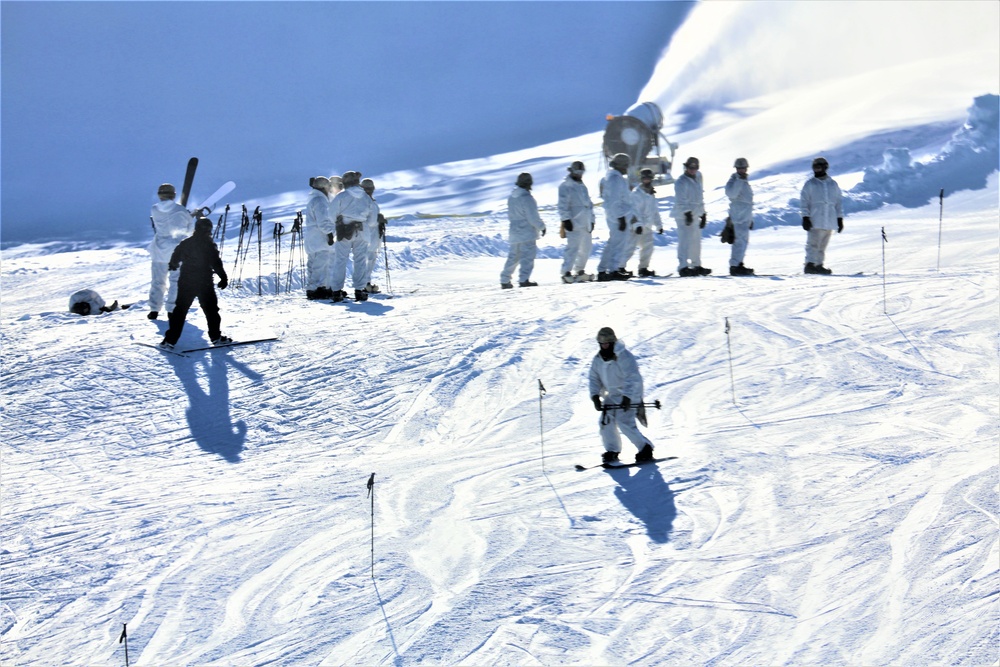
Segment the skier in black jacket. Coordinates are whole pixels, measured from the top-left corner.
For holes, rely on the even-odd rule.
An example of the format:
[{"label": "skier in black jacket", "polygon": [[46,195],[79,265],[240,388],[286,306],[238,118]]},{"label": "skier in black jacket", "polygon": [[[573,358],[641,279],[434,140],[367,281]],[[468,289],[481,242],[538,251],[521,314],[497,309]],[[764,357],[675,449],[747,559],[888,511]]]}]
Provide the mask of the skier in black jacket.
[{"label": "skier in black jacket", "polygon": [[196,221],[194,234],[179,243],[172,253],[168,267],[172,271],[179,270],[178,291],[174,309],[169,314],[169,327],[160,345],[171,350],[180,337],[189,309],[196,296],[206,316],[209,337],[213,345],[229,343],[231,339],[221,334],[221,319],[212,274],[217,274],[220,279],[218,283],[219,289],[225,289],[228,284],[228,279],[217,247],[212,238],[212,222],[206,218],[201,218]]}]

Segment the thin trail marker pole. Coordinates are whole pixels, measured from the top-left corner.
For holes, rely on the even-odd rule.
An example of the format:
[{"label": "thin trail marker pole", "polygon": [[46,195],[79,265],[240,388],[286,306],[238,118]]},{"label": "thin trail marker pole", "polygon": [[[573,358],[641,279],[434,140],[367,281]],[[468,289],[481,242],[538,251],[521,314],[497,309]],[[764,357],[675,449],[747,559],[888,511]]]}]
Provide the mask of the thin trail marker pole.
[{"label": "thin trail marker pole", "polygon": [[940,272],[940,263],[942,239],[943,217],[943,205],[944,189],[942,188],[939,194],[939,233],[938,242],[937,265],[937,271]]},{"label": "thin trail marker pole", "polygon": [[373,472],[368,480],[367,485],[368,495],[371,499],[371,515],[372,519],[371,524],[371,576],[374,581],[374,495],[375,473]]},{"label": "thin trail marker pole", "polygon": [[127,644],[127,630],[126,625],[127,624],[123,623],[123,629],[119,638],[119,643],[124,643],[125,653],[125,663],[126,667],[129,667],[129,662]]},{"label": "thin trail marker pole", "polygon": [[883,289],[883,308],[884,314],[887,314],[886,282],[885,255],[886,255],[885,248],[887,242],[887,238],[884,226],[881,228],[882,242],[882,267]]},{"label": "thin trail marker pole", "polygon": [[727,339],[727,346],[729,361],[730,376],[731,382],[732,400],[735,407],[736,403],[735,386],[733,368],[730,334],[731,329],[728,318],[727,316],[725,319],[725,332]]},{"label": "thin trail marker pole", "polygon": [[545,471],[544,433],[543,423],[542,402],[543,398],[546,393],[546,391],[540,379],[538,380],[539,396],[539,413],[540,433],[540,437],[542,457],[542,464],[543,474]]}]

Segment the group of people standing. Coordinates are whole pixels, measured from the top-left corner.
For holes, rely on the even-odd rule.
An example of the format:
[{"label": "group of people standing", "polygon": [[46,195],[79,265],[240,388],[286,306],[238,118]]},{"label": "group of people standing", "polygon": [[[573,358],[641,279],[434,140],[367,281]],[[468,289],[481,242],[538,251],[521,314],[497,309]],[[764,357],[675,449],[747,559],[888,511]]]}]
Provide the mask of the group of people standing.
[{"label": "group of people standing", "polygon": [[[599,185],[609,234],[601,255],[596,276],[597,281],[629,280],[634,274],[625,267],[634,254],[639,251],[637,273],[640,278],[657,275],[648,267],[653,253],[653,232],[663,233],[663,226],[652,184],[655,176],[651,169],[641,169],[637,187],[630,188],[627,177],[631,158],[622,153],[614,155]],[[585,167],[581,161],[574,161],[559,188],[557,209],[561,222],[560,234],[567,241],[561,268],[562,282],[569,283],[593,281],[595,276],[586,272],[586,265],[591,253],[595,216],[588,188],[583,182]],[[830,275],[831,270],[824,266],[825,251],[833,231],[843,231],[842,194],[836,182],[827,175],[828,161],[819,156],[812,163],[814,175],[803,187],[801,197],[802,226],[808,233],[804,273]],[[701,266],[702,231],[707,223],[700,160],[690,156],[684,163],[684,173],[674,182],[675,196],[671,214],[677,226],[678,275],[682,277],[711,275],[711,269]],[[531,277],[537,252],[537,241],[546,231],[533,196],[529,193],[534,182],[530,173],[521,173],[508,200],[510,247],[507,260],[500,276],[502,289],[511,289],[514,270],[518,268],[519,286],[524,287],[536,286]],[[754,269],[745,266],[744,260],[753,223],[753,190],[748,179],[749,161],[743,157],[735,159],[733,172],[724,189],[730,203],[726,223],[727,241],[732,243],[729,261],[729,275],[734,276],[754,275]]]},{"label": "group of people standing", "polygon": [[311,192],[307,206],[304,228],[304,238],[307,257],[306,278],[306,295],[309,300],[330,299],[336,302],[342,301],[349,295],[344,291],[348,261],[352,262],[351,282],[355,300],[366,301],[370,293],[380,292],[378,286],[372,282],[372,273],[376,263],[380,240],[385,234],[385,220],[374,197],[375,185],[371,179],[361,179],[361,172],[349,171],[340,176],[310,178]]}]

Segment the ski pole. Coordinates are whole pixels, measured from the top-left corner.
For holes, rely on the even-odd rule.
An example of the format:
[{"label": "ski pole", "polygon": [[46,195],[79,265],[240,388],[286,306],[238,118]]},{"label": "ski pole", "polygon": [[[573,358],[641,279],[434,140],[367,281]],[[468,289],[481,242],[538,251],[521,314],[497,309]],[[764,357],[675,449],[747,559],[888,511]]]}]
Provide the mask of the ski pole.
[{"label": "ski pole", "polygon": [[127,644],[127,627],[125,623],[123,623],[123,629],[120,635],[119,639],[119,643],[124,643],[125,655],[125,661],[126,667],[128,667],[129,663]]},{"label": "ski pole", "polygon": [[238,245],[232,273],[237,276],[234,287],[241,287],[241,272],[237,275],[237,269],[241,266],[240,262],[243,251],[245,233],[249,226],[249,218],[245,203],[242,207],[242,214],[238,241]]},{"label": "ski pole", "polygon": [[281,238],[283,231],[283,224],[277,221],[274,226],[272,234],[273,242],[273,249],[275,272],[275,294],[280,294],[280,284],[281,280],[280,267]]},{"label": "ski pole", "polygon": [[258,296],[262,296],[262,214],[260,211],[260,207],[258,205],[255,215],[257,219],[258,263]]},{"label": "ski pole", "polygon": [[881,228],[882,244],[882,271],[883,293],[883,308],[884,314],[888,314],[887,311],[886,284],[886,280],[885,259],[886,253],[885,249],[887,242],[887,238],[884,226]]},{"label": "ski pole", "polygon": [[627,407],[622,404],[605,404],[602,408],[602,410],[626,410],[639,407],[652,408],[659,410],[662,406],[660,400],[656,400],[651,402],[630,403]]},{"label": "ski pole", "polygon": [[383,233],[382,241],[383,239],[384,264],[385,268],[386,280],[387,291],[390,296],[393,295],[389,270],[386,238]]},{"label": "ski pole", "polygon": [[940,262],[942,238],[943,216],[943,205],[944,189],[942,188],[939,193],[939,230],[937,260],[937,271],[940,272]]},{"label": "ski pole", "polygon": [[542,408],[542,401],[546,391],[540,379],[538,379],[539,399],[539,412],[540,434],[540,438],[542,457],[542,465],[543,475],[545,472],[545,463],[544,440],[543,415]]},{"label": "ski pole", "polygon": [[373,472],[367,482],[368,495],[371,499],[371,576],[374,581],[374,527],[375,523],[374,504],[374,495],[375,473]]},{"label": "ski pole", "polygon": [[725,332],[727,340],[727,346],[729,362],[731,385],[732,399],[735,407],[736,403],[735,386],[733,368],[732,355],[730,337],[730,326],[728,318],[727,316],[725,319]]}]

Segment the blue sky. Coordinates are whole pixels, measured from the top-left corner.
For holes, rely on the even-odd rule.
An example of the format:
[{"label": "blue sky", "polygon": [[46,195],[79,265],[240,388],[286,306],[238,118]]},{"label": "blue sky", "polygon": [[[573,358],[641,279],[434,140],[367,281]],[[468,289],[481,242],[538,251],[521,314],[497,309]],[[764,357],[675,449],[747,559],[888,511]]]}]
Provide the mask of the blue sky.
[{"label": "blue sky", "polygon": [[159,182],[180,183],[188,156],[201,159],[194,192],[207,195],[225,180],[236,180],[238,201],[306,187],[310,176],[357,169],[368,175],[490,155],[601,130],[605,113],[621,113],[637,99],[673,33],[693,5],[681,2],[2,2],[2,241],[7,242],[89,236],[90,231],[111,236],[148,234],[148,210]]}]

